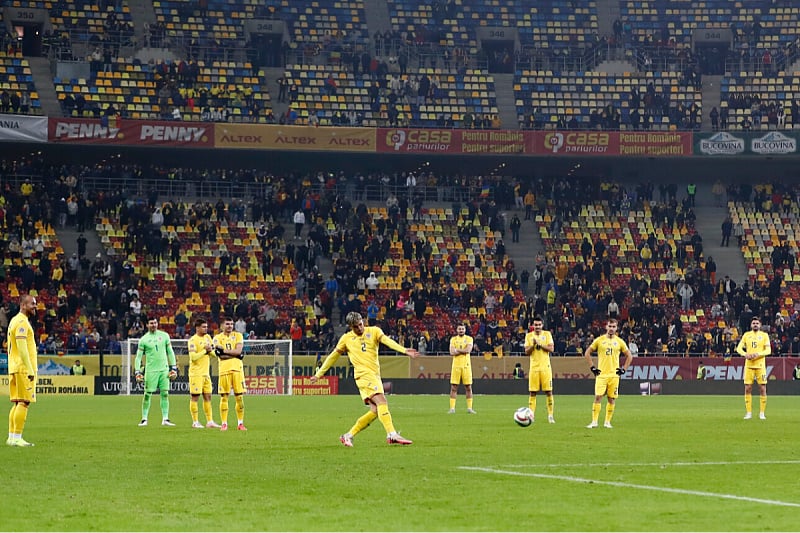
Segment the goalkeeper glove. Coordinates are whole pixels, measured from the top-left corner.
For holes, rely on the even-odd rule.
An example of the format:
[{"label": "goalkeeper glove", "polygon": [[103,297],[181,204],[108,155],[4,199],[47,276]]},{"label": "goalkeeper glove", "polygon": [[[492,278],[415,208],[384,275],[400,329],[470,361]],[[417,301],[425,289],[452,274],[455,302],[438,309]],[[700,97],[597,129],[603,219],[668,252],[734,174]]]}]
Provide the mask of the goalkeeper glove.
[{"label": "goalkeeper glove", "polygon": [[625,374],[626,373],[626,369],[619,367],[616,370],[616,374],[619,376],[621,376]]},{"label": "goalkeeper glove", "polygon": [[169,379],[172,380],[176,379],[178,374],[178,370],[177,366],[170,366],[170,371],[168,375]]},{"label": "goalkeeper glove", "polygon": [[214,351],[217,357],[222,357],[220,356],[224,355],[224,350],[222,347],[218,346],[214,349]]},{"label": "goalkeeper glove", "polygon": [[596,376],[600,375],[601,371],[595,366],[591,366],[590,371]]},{"label": "goalkeeper glove", "polygon": [[241,353],[237,356],[236,357],[241,360],[243,360],[244,356],[244,353],[243,352]]},{"label": "goalkeeper glove", "polygon": [[141,371],[137,370],[135,373],[135,378],[137,382],[140,382],[144,380],[143,375]]}]

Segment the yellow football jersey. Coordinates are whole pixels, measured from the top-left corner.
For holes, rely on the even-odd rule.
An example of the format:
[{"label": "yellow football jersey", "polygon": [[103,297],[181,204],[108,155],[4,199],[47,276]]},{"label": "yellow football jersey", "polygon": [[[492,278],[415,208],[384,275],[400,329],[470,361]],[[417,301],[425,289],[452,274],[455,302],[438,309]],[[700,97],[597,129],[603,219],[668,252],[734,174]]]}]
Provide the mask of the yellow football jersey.
[{"label": "yellow football jersey", "polygon": [[[243,343],[243,338],[242,334],[236,331],[232,331],[229,336],[223,332],[219,333],[214,337],[213,342],[215,346],[220,346],[226,350],[233,350],[238,344]],[[234,372],[243,372],[243,364],[242,359],[234,358],[224,360],[220,359],[219,364],[219,375]]]},{"label": "yellow football jersey", "polygon": [[[450,343],[450,349],[465,350],[473,346],[473,338],[468,335],[459,336],[457,335],[451,338]],[[453,357],[452,368],[464,368],[471,367],[471,358],[470,354],[459,354],[451,357]]]},{"label": "yellow football jersey", "polygon": [[206,376],[210,375],[209,362],[210,364],[210,355],[214,352],[206,350],[205,345],[212,343],[212,337],[208,334],[201,336],[195,334],[188,340],[188,348],[190,361],[188,374],[190,377],[195,376]]},{"label": "yellow football jersey", "polygon": [[607,335],[602,335],[594,339],[590,347],[592,351],[597,353],[598,360],[597,367],[601,372],[600,376],[610,377],[611,376],[616,376],[616,369],[620,367],[619,357],[621,353],[628,352],[627,344],[619,337],[615,335],[612,338]]},{"label": "yellow football jersey", "polygon": [[[771,346],[769,336],[766,332],[762,331],[755,332],[751,330],[744,333],[741,338],[736,350],[741,355],[747,354],[756,355],[767,355],[771,354]],[[766,369],[766,361],[764,357],[754,360],[745,360],[745,368]]]},{"label": "yellow football jersey", "polygon": [[[550,359],[548,351],[540,348],[532,350],[530,357],[530,372],[550,369]],[[526,351],[533,345],[546,346],[553,344],[553,339],[550,331],[543,330],[538,334],[532,330],[525,335],[524,348]]]},{"label": "yellow football jersey", "polygon": [[26,366],[20,354],[16,343],[17,339],[24,338],[26,343],[30,360],[34,374],[37,372],[38,366],[35,338],[35,334],[27,316],[23,313],[19,313],[14,316],[9,324],[7,336],[8,357],[9,355],[8,368],[9,374],[19,373],[23,373],[27,374],[29,370]]},{"label": "yellow football jersey", "polygon": [[389,337],[377,326],[366,326],[361,337],[351,330],[342,335],[333,351],[328,356],[316,374],[319,378],[336,362],[341,355],[347,354],[354,369],[354,376],[357,380],[361,375],[372,374],[380,374],[380,365],[378,355],[379,344],[383,344],[388,347],[401,353],[405,353],[405,348]]}]

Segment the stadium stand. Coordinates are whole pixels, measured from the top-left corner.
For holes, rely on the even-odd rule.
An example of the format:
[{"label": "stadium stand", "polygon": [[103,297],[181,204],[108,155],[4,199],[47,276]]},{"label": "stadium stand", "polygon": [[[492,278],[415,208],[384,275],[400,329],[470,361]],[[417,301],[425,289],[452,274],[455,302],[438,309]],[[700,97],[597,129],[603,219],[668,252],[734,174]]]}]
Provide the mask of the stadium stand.
[{"label": "stadium stand", "polygon": [[739,42],[767,48],[780,47],[796,40],[798,32],[796,25],[792,22],[800,12],[798,7],[766,1],[741,1],[707,0],[703,2],[694,2],[687,0],[648,0],[640,1],[621,0],[621,17],[629,23],[633,41],[641,43],[649,43],[660,40],[664,43],[673,37],[678,43],[690,44],[693,30],[700,28],[705,29],[736,29],[736,37]]},{"label": "stadium stand", "polygon": [[596,1],[585,2],[578,6],[563,0],[549,0],[532,5],[506,0],[494,0],[490,2],[481,2],[474,0],[465,0],[457,4],[453,2],[422,2],[415,0],[389,0],[389,6],[393,29],[408,35],[412,33],[417,42],[432,42],[446,46],[456,46],[476,50],[478,45],[475,30],[477,26],[502,26],[519,28],[521,42],[543,47],[567,46],[582,43],[598,31]]},{"label": "stadium stand", "polygon": [[[646,189],[626,190],[618,184],[605,183],[597,190],[579,194],[562,183],[554,199],[547,202],[544,214],[537,215],[536,221],[551,266],[543,268],[543,295],[547,295],[549,282],[560,299],[551,303],[556,310],[562,305],[586,309],[585,298],[592,293],[595,312],[589,312],[583,325],[606,316],[605,310],[612,299],[619,305],[619,318],[628,323],[628,333],[637,335],[646,353],[705,351],[711,338],[711,330],[726,320],[710,320],[714,284],[708,272],[702,249],[702,237],[695,233],[692,211],[684,202],[652,202]],[[652,324],[665,321],[682,333],[662,337],[654,336]],[[692,287],[693,297],[688,307],[681,308],[680,289],[685,284]],[[660,310],[651,317],[648,311]],[[641,252],[645,247],[650,252],[646,255]],[[568,199],[576,194],[577,201]],[[552,273],[548,283],[547,271]]]},{"label": "stadium stand", "polygon": [[[465,116],[496,116],[498,111],[492,76],[480,71],[468,70],[464,73],[444,72],[427,68],[401,75],[387,73],[384,80],[377,80],[366,76],[358,77],[341,67],[295,65],[286,71],[286,80],[298,87],[295,104],[300,124],[308,124],[310,115],[315,115],[319,125],[351,125],[376,126],[406,124],[417,126],[441,126],[459,124],[466,128]],[[466,122],[474,125],[476,119],[470,118]]]},{"label": "stadium stand", "polygon": [[0,52],[0,113],[41,114],[41,103],[31,73],[29,62],[20,52],[10,53]]},{"label": "stadium stand", "polygon": [[[635,129],[639,127],[660,130],[688,129],[699,128],[702,118],[702,95],[694,87],[683,84],[679,72],[649,72],[645,73],[627,72],[621,75],[611,75],[601,72],[522,71],[517,73],[514,86],[517,112],[521,123],[526,127],[540,129],[560,127],[591,129]],[[634,109],[638,110],[638,118],[631,118]],[[574,125],[568,124],[571,119],[575,120]]]},{"label": "stadium stand", "polygon": [[[160,205],[158,212],[174,212],[174,223],[157,229],[143,226],[141,220],[152,216],[153,209],[141,204],[134,207],[127,223],[118,218],[107,216],[98,218],[96,228],[108,255],[130,265],[132,278],[138,281],[143,309],[158,310],[160,323],[166,331],[174,332],[173,316],[182,308],[190,319],[192,314],[201,313],[207,316],[212,314],[212,301],[227,302],[245,302],[258,305],[270,303],[283,321],[287,321],[301,303],[289,297],[296,295],[294,283],[297,274],[290,261],[278,272],[271,269],[271,259],[279,250],[270,249],[262,251],[254,223],[227,216],[228,206],[198,203],[188,206],[169,202]],[[185,274],[188,280],[184,293],[175,282],[179,270]],[[270,240],[276,243],[276,234],[270,233]],[[261,290],[268,281],[271,290]],[[261,267],[265,260],[268,267]]]},{"label": "stadium stand", "polygon": [[759,72],[752,74],[743,71],[737,76],[726,77],[722,79],[721,93],[722,107],[727,108],[729,130],[745,130],[792,129],[795,123],[798,111],[797,104],[800,87],[800,77],[779,72],[776,76],[766,76]]},{"label": "stadium stand", "polygon": [[[159,118],[174,119],[173,109],[178,108],[182,120],[253,122],[265,122],[272,109],[269,92],[264,89],[263,74],[255,76],[249,63],[240,64],[222,61],[175,62],[144,65],[119,58],[106,70],[98,71],[89,79],[53,80],[66,115],[95,116],[119,113],[123,118],[146,119]],[[85,102],[82,113],[75,100],[81,94]]]}]

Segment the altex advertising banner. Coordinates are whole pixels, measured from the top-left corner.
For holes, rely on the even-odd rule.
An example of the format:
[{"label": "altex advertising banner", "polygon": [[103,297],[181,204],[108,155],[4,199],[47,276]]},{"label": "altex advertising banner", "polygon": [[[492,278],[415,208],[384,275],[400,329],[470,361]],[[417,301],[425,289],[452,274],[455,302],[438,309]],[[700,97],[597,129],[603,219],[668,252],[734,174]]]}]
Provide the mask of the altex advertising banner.
[{"label": "altex advertising banner", "polygon": [[375,152],[375,128],[326,127],[322,128],[301,126],[245,124],[220,124],[215,128],[215,148],[315,151],[336,151]]},{"label": "altex advertising banner", "polygon": [[770,131],[766,132],[733,132],[695,133],[695,154],[703,156],[740,156],[744,155],[769,156],[796,155],[799,134],[789,131]]}]

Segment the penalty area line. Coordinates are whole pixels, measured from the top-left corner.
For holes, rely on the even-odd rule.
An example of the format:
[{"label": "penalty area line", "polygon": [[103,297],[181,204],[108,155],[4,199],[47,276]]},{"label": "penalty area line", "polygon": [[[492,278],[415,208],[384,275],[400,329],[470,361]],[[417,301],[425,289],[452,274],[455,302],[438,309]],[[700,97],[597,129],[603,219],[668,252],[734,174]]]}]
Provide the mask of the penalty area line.
[{"label": "penalty area line", "polygon": [[459,466],[460,470],[474,471],[494,474],[547,479],[589,484],[605,485],[623,488],[629,488],[686,495],[719,498],[778,506],[791,507],[800,507],[800,503],[788,502],[728,494],[724,494],[701,491],[654,486],[612,481],[597,480],[579,477],[548,474],[519,472],[482,467]]},{"label": "penalty area line", "polygon": [[758,465],[795,465],[800,464],[800,460],[766,460],[762,461],[714,461],[692,462],[652,462],[630,463],[580,463],[540,464],[516,464],[502,465],[506,468],[563,468],[606,467],[681,467],[704,466]]}]

